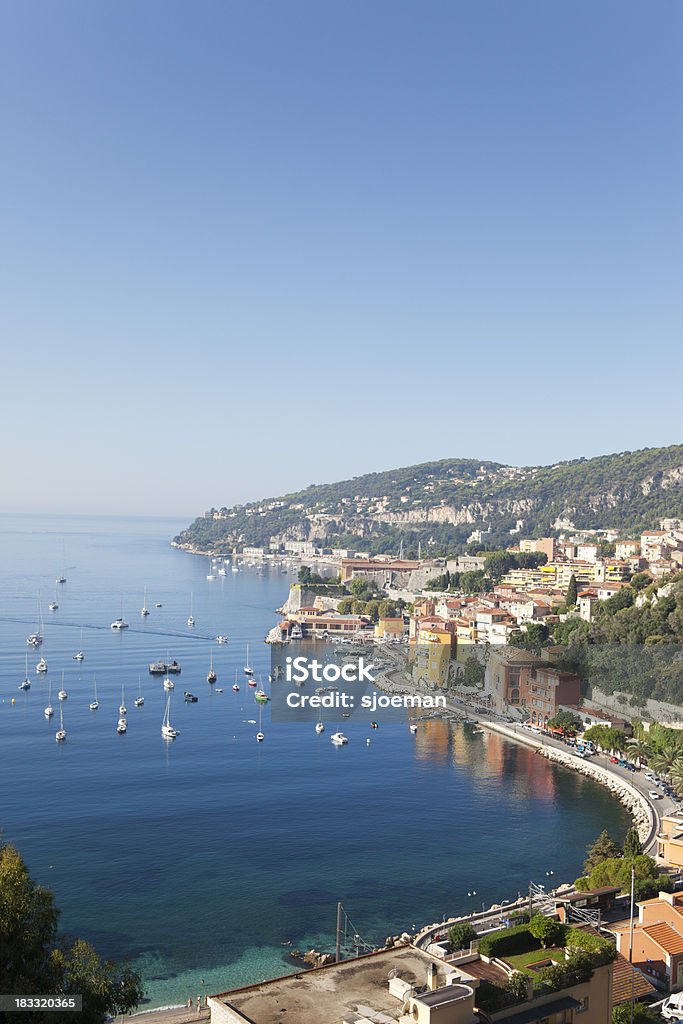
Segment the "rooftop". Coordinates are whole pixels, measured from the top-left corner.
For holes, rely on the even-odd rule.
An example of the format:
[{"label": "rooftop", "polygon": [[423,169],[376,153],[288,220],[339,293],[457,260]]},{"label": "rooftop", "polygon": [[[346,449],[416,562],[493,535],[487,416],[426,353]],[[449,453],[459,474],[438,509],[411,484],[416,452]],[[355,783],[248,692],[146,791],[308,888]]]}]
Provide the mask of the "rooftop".
[{"label": "rooftop", "polygon": [[453,973],[442,961],[411,946],[371,954],[322,968],[305,971],[211,997],[237,1012],[235,1019],[257,1024],[281,1024],[285,1018],[293,1024],[336,1024],[346,1016],[358,1015],[372,1017],[383,1013],[389,1022],[398,1021],[401,1015],[401,1001],[389,993],[389,977],[397,977],[410,984],[421,986],[426,985],[427,969],[430,964],[438,966],[438,984],[443,985],[447,975]]}]

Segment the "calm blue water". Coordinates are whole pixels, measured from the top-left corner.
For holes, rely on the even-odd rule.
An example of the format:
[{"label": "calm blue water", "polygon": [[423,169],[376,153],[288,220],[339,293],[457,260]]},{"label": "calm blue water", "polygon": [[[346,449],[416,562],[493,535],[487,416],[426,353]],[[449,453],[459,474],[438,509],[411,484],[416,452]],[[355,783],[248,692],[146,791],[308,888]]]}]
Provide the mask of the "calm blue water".
[{"label": "calm blue water", "polygon": [[[19,846],[35,878],[55,891],[64,930],[82,934],[110,957],[130,956],[145,977],[150,1005],[180,1002],[202,990],[219,991],[289,970],[285,940],[301,949],[332,946],[337,899],[343,900],[358,930],[369,941],[478,905],[512,897],[552,869],[555,882],[579,875],[586,845],[603,828],[622,836],[630,822],[623,810],[600,787],[494,735],[473,735],[440,721],[427,722],[413,738],[403,724],[386,723],[366,747],[367,727],[349,720],[343,727],[351,742],[340,750],[308,725],[270,723],[264,711],[264,744],[254,741],[255,704],[242,676],[247,642],[255,671],[267,678],[270,649],[261,642],[287,592],[290,576],[273,569],[260,576],[254,568],[207,582],[207,560],[169,548],[169,539],[186,523],[173,520],[0,516],[0,769],[3,785],[0,820],[5,839]],[[172,704],[172,720],[182,736],[168,744],[159,735],[165,700],[161,679],[148,676],[149,661],[176,657],[183,665]],[[63,705],[67,743],[55,744],[55,725],[42,717],[50,680],[56,709],[63,670],[68,699]],[[40,591],[47,638],[39,654],[25,646],[25,636],[35,628]],[[115,735],[122,684],[128,708],[128,734]],[[206,680],[211,648],[223,693],[213,693]],[[132,628],[118,635],[109,624],[122,613]],[[32,690],[20,693],[27,650]],[[46,678],[34,673],[40,653],[50,664]],[[140,710],[133,706],[140,679],[146,703]],[[96,676],[100,709],[88,710]],[[181,701],[184,688],[200,696],[195,706]],[[210,642],[221,631],[231,636],[227,647]],[[81,645],[81,629],[85,661],[76,664],[71,656]],[[139,617],[145,586],[150,617]],[[192,632],[186,625],[191,603],[197,625]],[[68,583],[54,585],[64,565]],[[241,693],[230,691],[238,669]],[[59,610],[46,610],[56,592]]]}]

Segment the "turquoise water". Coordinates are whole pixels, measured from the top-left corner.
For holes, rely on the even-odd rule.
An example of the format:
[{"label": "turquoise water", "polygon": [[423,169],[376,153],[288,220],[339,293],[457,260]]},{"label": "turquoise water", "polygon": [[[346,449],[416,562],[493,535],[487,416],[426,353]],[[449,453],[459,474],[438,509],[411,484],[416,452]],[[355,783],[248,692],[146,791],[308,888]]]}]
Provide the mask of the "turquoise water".
[{"label": "turquoise water", "polygon": [[[337,900],[342,899],[358,931],[368,941],[523,891],[530,881],[573,879],[579,873],[586,845],[603,828],[622,835],[630,823],[623,809],[600,787],[494,735],[476,735],[440,721],[427,722],[413,738],[403,723],[384,723],[368,747],[363,723],[344,723],[350,745],[338,749],[307,725],[271,723],[265,708],[263,745],[254,741],[255,704],[242,676],[248,642],[255,673],[267,678],[270,651],[262,641],[287,593],[290,576],[270,568],[260,575],[254,568],[206,581],[208,560],[169,548],[169,540],[185,523],[173,520],[1,516],[0,529],[0,768],[4,785],[0,819],[5,839],[19,846],[35,878],[53,889],[62,912],[62,929],[88,937],[108,957],[128,956],[143,973],[150,1006],[181,1002],[203,990],[216,992],[290,970],[289,948],[332,947]],[[182,734],[170,744],[159,736],[165,700],[161,680],[147,675],[149,661],[175,657],[183,663],[172,703],[172,721]],[[55,724],[42,717],[50,679],[55,708],[63,670],[68,699],[63,705],[67,743],[55,744]],[[38,654],[24,644],[34,625],[41,591],[46,641]],[[122,683],[128,708],[128,734],[115,735]],[[206,680],[211,648],[223,693],[213,693]],[[32,690],[19,692],[27,650]],[[41,653],[49,663],[48,677],[38,677],[33,669]],[[116,634],[109,623],[123,613],[131,628]],[[100,709],[88,710],[96,675]],[[193,706],[181,701],[184,688],[200,696]],[[71,656],[81,645],[81,629],[86,660],[76,664]],[[221,631],[231,636],[226,647],[210,642]],[[139,616],[145,585],[150,618]],[[65,563],[67,583],[57,588],[54,581]],[[140,678],[146,703],[134,709]],[[186,626],[191,599],[196,628]],[[237,668],[242,690],[230,690]],[[46,610],[56,592],[59,609]]]}]

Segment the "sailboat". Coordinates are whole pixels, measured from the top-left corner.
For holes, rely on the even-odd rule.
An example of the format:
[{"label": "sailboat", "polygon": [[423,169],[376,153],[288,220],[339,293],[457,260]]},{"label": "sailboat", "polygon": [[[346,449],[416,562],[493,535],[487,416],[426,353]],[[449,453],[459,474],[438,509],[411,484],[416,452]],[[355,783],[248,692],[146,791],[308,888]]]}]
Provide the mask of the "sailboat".
[{"label": "sailboat", "polygon": [[209,568],[209,572],[206,575],[206,579],[209,580],[214,580],[216,577],[213,570],[213,566],[210,562]]},{"label": "sailboat", "polygon": [[146,605],[146,588],[145,586],[143,596],[143,605],[141,609],[141,616],[144,617],[148,616],[150,614],[148,609]]},{"label": "sailboat", "polygon": [[53,611],[57,610],[59,606],[56,597],[58,596],[57,595],[55,590],[55,599],[54,601],[49,603],[49,610]]},{"label": "sailboat", "polygon": [[54,712],[51,702],[51,681],[49,684],[49,689],[48,704],[44,710],[44,716],[49,719],[53,716]]},{"label": "sailboat", "polygon": [[97,690],[96,679],[94,681],[94,697],[93,701],[89,704],[90,710],[94,711],[98,709],[99,705],[97,694]]},{"label": "sailboat", "polygon": [[46,673],[48,670],[48,666],[47,662],[43,656],[39,661],[36,666],[36,671],[39,673]]},{"label": "sailboat", "polygon": [[213,670],[212,651],[210,657],[210,667],[209,671],[207,675],[207,682],[211,684],[215,683],[217,679],[217,673]]},{"label": "sailboat", "polygon": [[145,700],[141,692],[141,679],[139,676],[139,696],[135,699],[134,704],[136,707],[140,707],[144,705]]},{"label": "sailboat", "polygon": [[259,706],[259,729],[256,735],[257,742],[261,743],[265,739],[265,735],[262,731],[261,714],[261,706]]},{"label": "sailboat", "polygon": [[28,654],[26,651],[25,672],[25,676],[23,681],[19,684],[19,689],[25,690],[29,690],[31,687],[31,681],[28,675]]},{"label": "sailboat", "polygon": [[[267,693],[263,688],[262,684],[259,679],[259,685],[255,692],[254,697],[257,702],[262,703],[267,703],[270,699]],[[251,679],[250,682],[251,685]]]},{"label": "sailboat", "polygon": [[174,689],[174,681],[170,677],[170,667],[167,663],[166,668],[166,675],[163,681],[164,690],[169,691]]},{"label": "sailboat", "polygon": [[170,721],[170,695],[168,696],[164,716],[162,723],[161,730],[162,737],[166,739],[174,739],[179,735],[179,731],[172,727]]},{"label": "sailboat", "polygon": [[27,645],[35,647],[40,646],[44,640],[43,631],[42,608],[41,606],[40,595],[38,598],[38,621],[36,630],[27,637],[26,641]]},{"label": "sailboat", "polygon": [[122,734],[126,733],[127,729],[127,723],[126,718],[122,716],[118,721],[116,731],[118,734]]},{"label": "sailboat", "polygon": [[58,697],[60,701],[64,701],[68,698],[68,694],[64,687],[64,671],[62,671],[62,685],[60,690],[58,693]]},{"label": "sailboat", "polygon": [[238,692],[240,688],[237,682],[237,669],[235,669],[235,681],[232,687],[232,691]]},{"label": "sailboat", "polygon": [[63,724],[63,715],[62,708],[60,705],[60,728],[56,731],[55,736],[56,741],[59,742],[65,741],[67,737],[67,734]]},{"label": "sailboat", "polygon": [[80,661],[84,660],[83,643],[83,629],[81,629],[80,646],[79,650],[73,655],[73,660]]},{"label": "sailboat", "polygon": [[122,684],[122,702],[119,710],[121,717],[125,716],[127,712],[127,708],[125,707],[124,692],[124,687]]},{"label": "sailboat", "polygon": [[249,647],[247,643],[246,654],[246,663],[243,670],[245,675],[249,676],[253,676],[253,669],[249,663]]},{"label": "sailboat", "polygon": [[55,581],[58,584],[63,584],[67,582],[65,574],[66,570],[65,565],[65,548],[63,545],[63,551],[62,570],[60,574]]},{"label": "sailboat", "polygon": [[190,609],[190,614],[187,620],[187,626],[192,627],[197,623],[193,615],[193,596],[191,592]]},{"label": "sailboat", "polygon": [[322,707],[319,711],[319,719],[315,726],[315,730],[317,734],[322,734],[325,730],[325,726],[322,720]]}]

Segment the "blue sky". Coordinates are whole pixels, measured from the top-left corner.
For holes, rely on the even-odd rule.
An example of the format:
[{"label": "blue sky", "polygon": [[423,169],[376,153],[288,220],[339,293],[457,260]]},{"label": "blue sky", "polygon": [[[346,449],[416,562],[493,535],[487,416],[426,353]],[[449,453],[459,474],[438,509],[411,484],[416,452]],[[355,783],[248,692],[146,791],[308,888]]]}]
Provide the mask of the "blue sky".
[{"label": "blue sky", "polygon": [[11,1],[0,7],[1,187],[0,267],[4,435],[0,510],[180,514],[433,458],[469,456],[525,465],[680,441],[681,340],[681,6],[673,0],[419,0],[201,0]]}]

